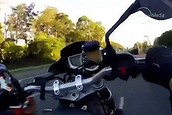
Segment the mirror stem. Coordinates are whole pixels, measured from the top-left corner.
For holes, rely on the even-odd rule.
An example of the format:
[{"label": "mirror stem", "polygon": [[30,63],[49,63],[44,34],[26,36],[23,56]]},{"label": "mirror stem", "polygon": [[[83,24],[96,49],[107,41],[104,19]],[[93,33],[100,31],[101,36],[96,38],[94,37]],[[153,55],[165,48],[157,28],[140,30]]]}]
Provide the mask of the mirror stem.
[{"label": "mirror stem", "polygon": [[106,47],[108,45],[110,45],[109,37],[116,28],[122,23],[132,14],[136,12],[137,12],[140,7],[140,1],[138,0],[136,0],[124,13],[120,18],[108,31],[105,36]]}]

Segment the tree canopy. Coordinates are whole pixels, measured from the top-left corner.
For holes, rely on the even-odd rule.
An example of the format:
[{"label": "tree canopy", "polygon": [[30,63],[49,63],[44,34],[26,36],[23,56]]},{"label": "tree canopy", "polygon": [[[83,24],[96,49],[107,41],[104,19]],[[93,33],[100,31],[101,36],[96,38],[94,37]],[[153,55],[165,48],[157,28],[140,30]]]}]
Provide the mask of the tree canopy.
[{"label": "tree canopy", "polygon": [[170,30],[165,32],[161,35],[161,36],[155,39],[154,44],[155,46],[159,45],[163,45],[168,47],[172,47],[172,30]]},{"label": "tree canopy", "polygon": [[[125,51],[125,49],[121,44],[111,41],[111,44],[114,49],[118,52],[123,51]],[[101,47],[105,48],[106,44],[107,43],[103,42],[101,43]]]},{"label": "tree canopy", "polygon": [[134,44],[133,48],[131,48],[129,52],[133,53],[134,55],[136,51],[137,52],[140,54],[146,54],[148,50],[148,49],[152,47],[151,43],[147,42],[149,41],[144,41],[143,43],[137,42]]},{"label": "tree canopy", "polygon": [[30,56],[31,55],[38,58],[43,59],[54,60],[58,60],[60,57],[60,50],[65,47],[65,43],[64,39],[52,37],[50,37],[46,34],[40,34],[35,37],[35,41],[31,43],[30,44],[28,48],[28,52]]},{"label": "tree canopy", "polygon": [[2,29],[2,24],[0,22],[0,45],[2,43],[4,39]]},{"label": "tree canopy", "polygon": [[20,4],[15,7],[11,7],[12,13],[8,16],[8,20],[5,23],[6,29],[6,33],[4,34],[7,34],[8,32],[9,36],[7,36],[11,39],[17,40],[18,39],[24,39],[26,43],[29,41],[28,36],[28,32],[31,33],[32,31],[32,25],[34,21],[34,20],[38,14],[34,11],[34,7],[35,7],[34,3],[31,3],[31,4],[27,6],[26,4]]},{"label": "tree canopy", "polygon": [[100,42],[101,42],[105,35],[105,30],[104,28],[100,23],[92,21],[92,20],[85,16],[83,16],[79,18],[77,24],[76,22],[76,26],[75,33],[72,34],[71,38],[75,40],[73,41],[80,41],[84,40],[88,41],[92,40],[96,40]]},{"label": "tree canopy", "polygon": [[49,7],[45,9],[41,15],[42,16],[39,16],[35,23],[36,33],[43,32],[54,37],[62,38],[66,39],[66,36],[71,33],[70,32],[74,31],[74,23],[67,17],[69,16],[63,13],[59,13],[57,9],[52,7]]},{"label": "tree canopy", "polygon": [[[0,60],[7,61],[12,61],[23,58],[28,57],[47,60],[58,60],[60,57],[60,50],[68,44],[78,41],[85,41],[96,40],[100,42],[102,46],[105,46],[105,43],[102,43],[105,35],[105,29],[100,22],[93,21],[89,17],[85,16],[79,17],[76,23],[72,22],[67,14],[58,11],[58,9],[53,7],[47,7],[44,11],[40,12],[39,11],[35,11],[35,7],[34,2],[28,5],[24,4],[20,4],[15,7],[11,7],[12,13],[7,16],[5,23],[5,31],[4,35],[8,35],[4,40],[3,34],[0,27],[0,41],[1,47],[0,56]],[[111,41],[112,46],[118,51],[121,51],[125,49],[122,45]],[[19,39],[25,40],[25,46],[19,46],[16,44]],[[32,36],[32,40],[31,37],[29,37]]]}]

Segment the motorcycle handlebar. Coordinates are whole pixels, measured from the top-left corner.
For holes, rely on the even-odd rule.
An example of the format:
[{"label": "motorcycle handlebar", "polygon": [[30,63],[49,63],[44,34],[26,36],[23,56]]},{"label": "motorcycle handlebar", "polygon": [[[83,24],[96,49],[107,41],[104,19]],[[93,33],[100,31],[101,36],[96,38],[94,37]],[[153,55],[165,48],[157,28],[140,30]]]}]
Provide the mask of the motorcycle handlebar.
[{"label": "motorcycle handlebar", "polygon": [[[41,88],[41,86],[31,85],[29,85],[25,87],[24,90],[25,91],[31,91],[36,92],[40,92]],[[49,92],[53,90],[53,87],[51,86],[46,86],[45,88],[46,92]]]},{"label": "motorcycle handlebar", "polygon": [[[45,88],[45,92],[49,92],[54,94],[58,96],[59,95],[64,93],[68,93],[66,92],[74,90],[76,91],[80,91],[85,87],[89,87],[91,85],[95,84],[100,81],[103,76],[109,76],[111,74],[112,70],[112,68],[108,67],[107,67],[103,69],[96,74],[92,77],[86,79],[82,79],[82,76],[81,75],[77,75],[74,82],[70,82],[62,84],[57,80],[55,80],[52,86],[46,86]],[[41,92],[41,86],[36,85],[32,84],[33,85],[29,85],[24,88],[25,92],[26,91]]]}]

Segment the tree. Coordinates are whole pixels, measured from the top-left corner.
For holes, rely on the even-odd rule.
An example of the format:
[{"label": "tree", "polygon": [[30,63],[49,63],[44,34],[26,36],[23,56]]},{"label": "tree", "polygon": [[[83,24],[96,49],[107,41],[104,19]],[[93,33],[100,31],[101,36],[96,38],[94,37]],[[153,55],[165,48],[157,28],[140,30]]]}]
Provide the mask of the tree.
[{"label": "tree", "polygon": [[0,24],[0,45],[4,40],[2,29],[2,24]]},{"label": "tree", "polygon": [[38,58],[39,59],[57,60],[60,58],[60,51],[64,46],[65,48],[65,43],[64,39],[59,38],[51,37],[44,33],[43,35],[43,33],[38,35],[37,35],[35,39],[36,40],[31,43],[30,44],[28,49],[29,55],[31,55]]},{"label": "tree", "polygon": [[39,16],[35,23],[35,26],[34,24],[36,31],[36,33],[43,32],[48,34],[51,27],[51,23],[55,20],[56,15],[58,12],[59,11],[55,8],[53,7],[49,7],[47,8],[42,12],[41,16]]},{"label": "tree", "polygon": [[4,55],[5,61],[10,62],[12,62],[20,59],[26,56],[26,47],[20,46],[18,46],[14,44],[12,45],[7,46],[9,47],[5,47],[4,51]]},{"label": "tree", "polygon": [[165,32],[164,32],[161,36],[155,39],[154,43],[155,47],[157,45],[164,45],[168,47],[172,47],[172,30],[170,30]]},{"label": "tree", "polygon": [[63,13],[58,13],[57,15],[56,13],[56,18],[55,19],[52,23],[53,28],[52,29],[52,33],[54,33],[56,37],[65,38],[66,38],[66,42],[68,42],[67,36],[72,32],[73,32],[75,27],[73,26],[75,26],[72,21],[67,17],[69,16]]},{"label": "tree", "polygon": [[136,48],[137,49],[131,48],[133,49],[128,49],[127,51],[132,54],[134,55],[138,55],[139,53],[138,49]]},{"label": "tree", "polygon": [[76,27],[75,32],[74,32],[70,34],[72,36],[69,36],[72,41],[85,41],[96,40],[100,42],[101,42],[105,35],[105,30],[103,26],[99,23],[97,22],[93,22],[92,20],[85,16],[83,16],[79,18],[77,24],[76,22]]},{"label": "tree", "polygon": [[146,54],[148,50],[151,46],[152,45],[147,43],[149,42],[145,41],[142,43],[142,52]]},{"label": "tree", "polygon": [[35,7],[34,3],[32,3],[28,6],[25,4],[21,4],[15,7],[10,8],[12,9],[12,13],[10,16],[9,14],[8,21],[5,23],[7,27],[7,32],[11,33],[10,34],[10,38],[15,40],[20,39],[24,39],[26,43],[31,40],[28,39],[28,32],[31,33],[32,33],[32,25],[34,20],[38,14],[34,11],[34,7]]},{"label": "tree", "polygon": [[74,32],[74,26],[75,26],[72,21],[67,17],[69,16],[63,13],[59,13],[57,9],[53,7],[48,7],[48,8],[44,10],[42,14],[37,20],[35,24],[36,31],[37,33],[42,32],[43,32],[54,37],[61,38],[62,38],[66,39],[66,42],[68,42],[68,39],[65,38],[69,35],[67,34],[70,34],[73,30]]},{"label": "tree", "polygon": [[[125,49],[121,44],[114,42],[111,41],[111,43],[112,47],[118,52],[126,50]],[[101,47],[105,48],[106,44],[107,43],[103,42],[101,43]]]},{"label": "tree", "polygon": [[145,41],[143,43],[137,42],[135,43],[132,49],[129,49],[133,52],[139,51],[138,52],[139,54],[142,53],[140,54],[145,53],[143,54],[147,53],[148,49],[152,47],[152,46],[149,42]]},{"label": "tree", "polygon": [[115,50],[116,48],[116,51],[121,52],[119,51],[124,51],[125,49],[121,44],[113,42],[111,42],[111,46],[112,45]]},{"label": "tree", "polygon": [[156,46],[158,46],[158,39],[160,37],[158,37],[156,38],[155,39],[153,45]]},{"label": "tree", "polygon": [[3,62],[4,57],[3,59],[3,53],[2,44],[4,40],[2,29],[2,25],[0,23],[0,62]]}]

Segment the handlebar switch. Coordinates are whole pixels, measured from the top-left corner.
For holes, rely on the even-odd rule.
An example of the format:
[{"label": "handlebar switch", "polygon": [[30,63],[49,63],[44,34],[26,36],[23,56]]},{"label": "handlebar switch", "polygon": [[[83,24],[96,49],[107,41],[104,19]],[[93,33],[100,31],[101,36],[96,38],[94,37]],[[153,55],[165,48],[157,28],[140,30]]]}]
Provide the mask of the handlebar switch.
[{"label": "handlebar switch", "polygon": [[75,75],[75,81],[77,90],[79,91],[83,90],[82,77],[81,75],[77,75],[76,77]]},{"label": "handlebar switch", "polygon": [[57,80],[55,80],[53,84],[53,88],[54,92],[55,95],[59,95],[60,94],[59,87],[59,81]]}]

